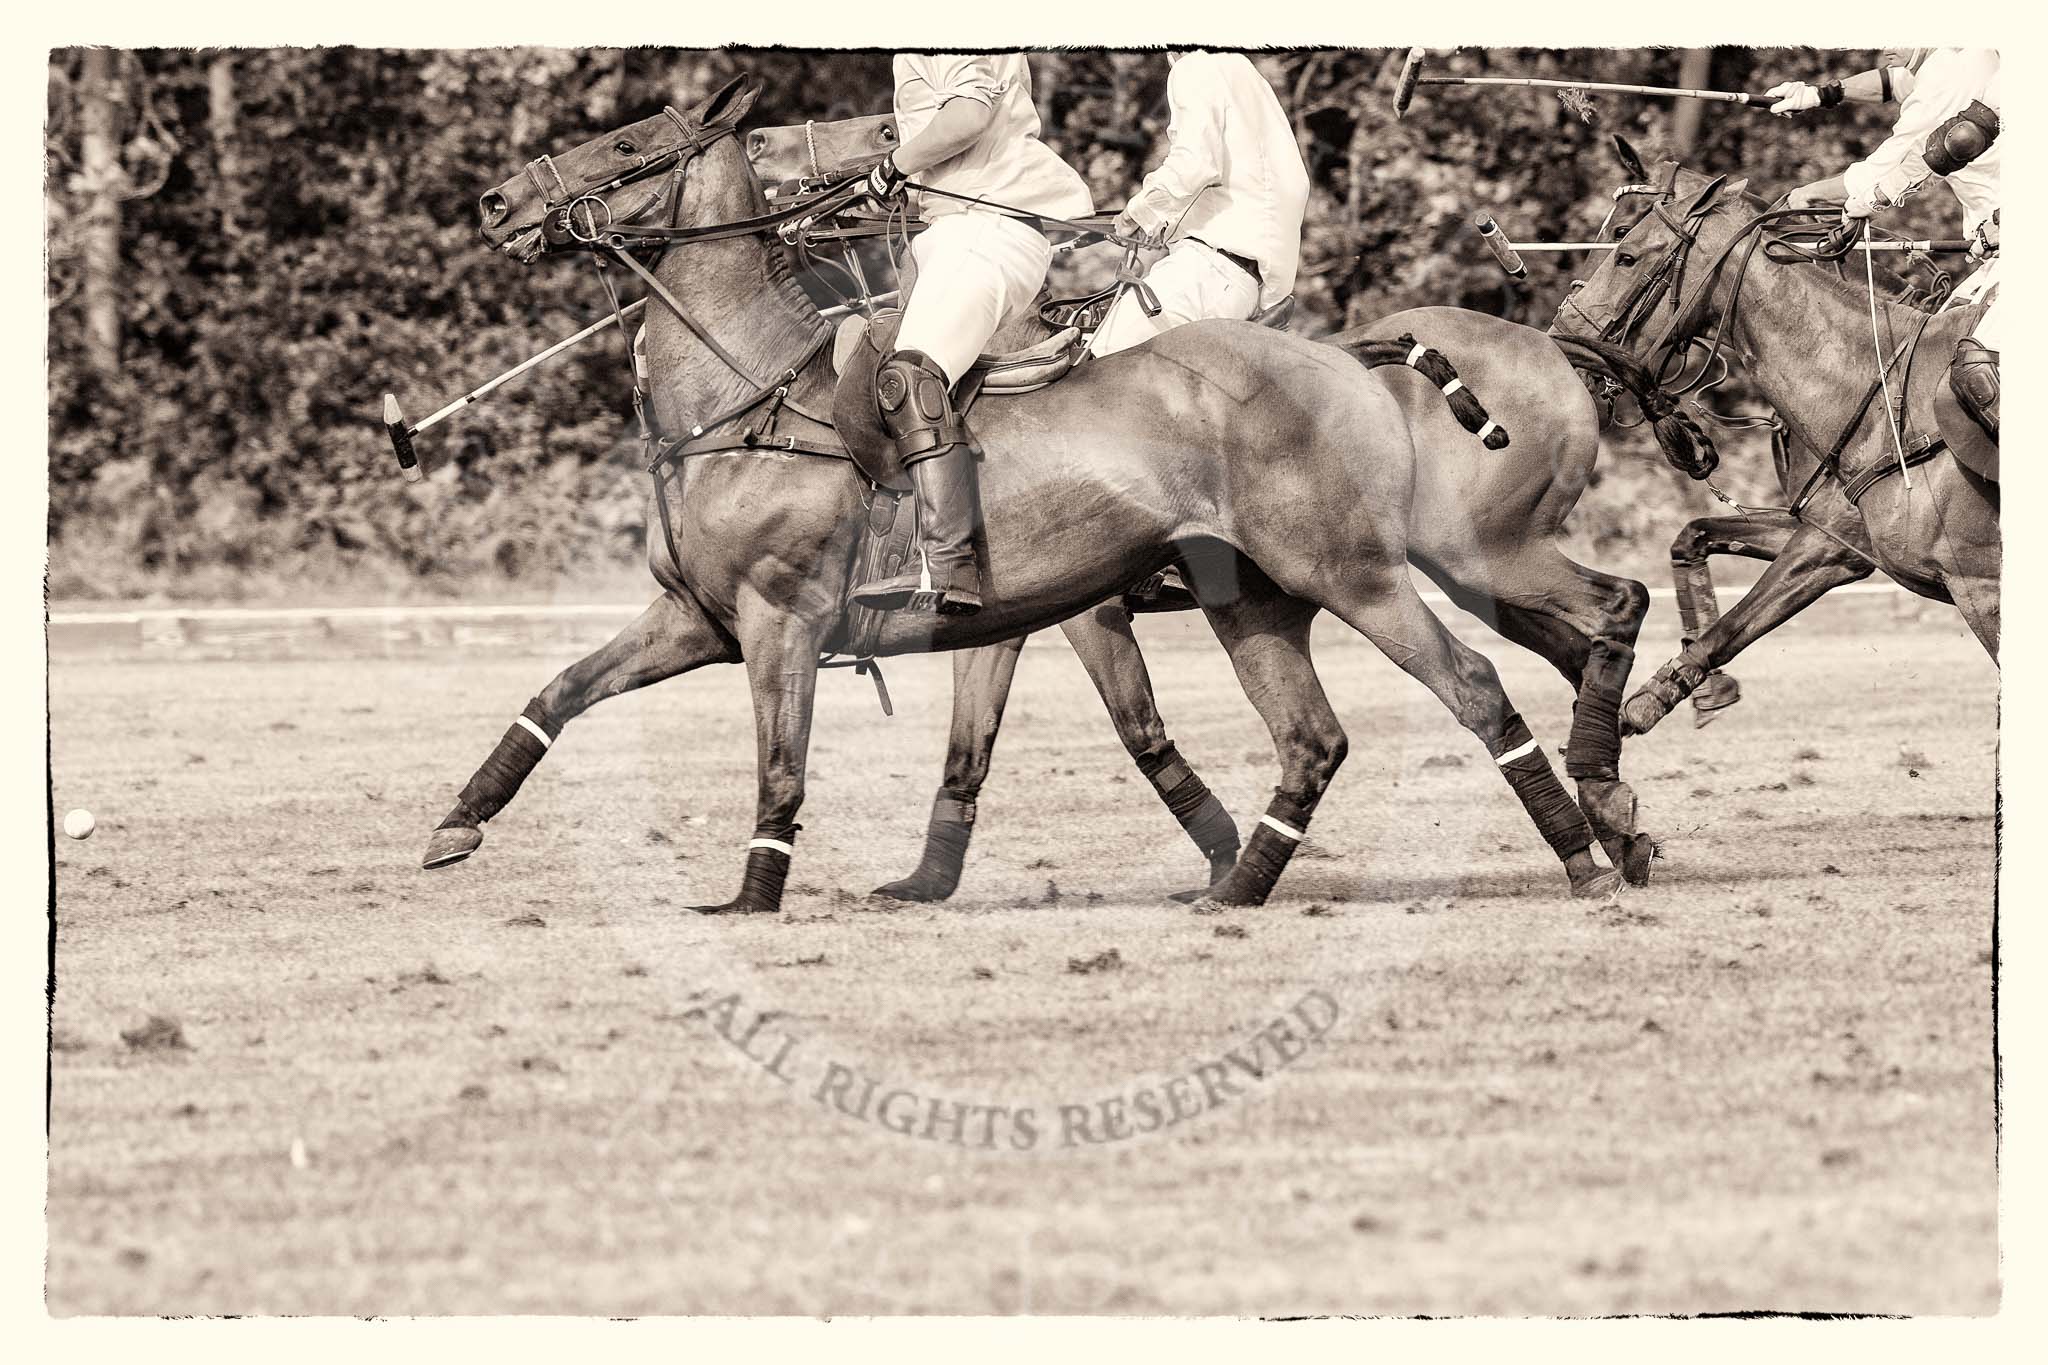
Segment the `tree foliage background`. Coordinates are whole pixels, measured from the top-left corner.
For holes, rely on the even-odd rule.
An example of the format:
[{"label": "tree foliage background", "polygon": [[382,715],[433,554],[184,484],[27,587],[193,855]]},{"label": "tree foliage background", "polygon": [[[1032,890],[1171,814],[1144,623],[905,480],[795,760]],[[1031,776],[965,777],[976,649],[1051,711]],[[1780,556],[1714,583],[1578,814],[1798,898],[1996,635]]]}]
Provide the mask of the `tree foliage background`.
[{"label": "tree foliage background", "polygon": [[[764,126],[885,111],[890,97],[887,53],[661,49],[313,50],[62,50],[52,53],[46,130],[52,595],[64,598],[519,595],[630,581],[640,561],[644,495],[619,339],[602,335],[425,435],[455,456],[452,470],[420,486],[398,480],[380,423],[380,394],[397,390],[415,418],[601,315],[605,304],[589,272],[554,264],[525,269],[479,245],[475,196],[525,163],[670,103],[686,108],[741,70],[766,83],[751,122]],[[1598,225],[1623,177],[1607,137],[1620,131],[1646,155],[1747,177],[1766,196],[1837,171],[1884,138],[1892,111],[1867,105],[1784,120],[1734,106],[1602,96],[1597,131],[1542,91],[1425,86],[1399,122],[1390,108],[1402,50],[1312,50],[1254,54],[1293,119],[1313,181],[1295,329],[1312,336],[1419,304],[1456,304],[1545,325],[1584,257],[1531,257],[1528,284],[1510,284],[1477,243],[1470,217],[1485,208],[1518,240],[1584,238]],[[1045,140],[1088,177],[1100,207],[1118,206],[1164,152],[1166,60],[1160,53],[1065,50],[1032,55]],[[1710,50],[1492,50],[1434,54],[1431,69],[1742,89],[1869,68],[1877,51],[1723,48]],[[1703,496],[1643,459],[1649,444],[1617,431],[1573,534],[1596,562],[1643,572]],[[1893,222],[1935,236],[1957,231],[1952,198],[1936,187]],[[1769,470],[1728,441],[1729,481],[1760,500],[1769,494]]]}]

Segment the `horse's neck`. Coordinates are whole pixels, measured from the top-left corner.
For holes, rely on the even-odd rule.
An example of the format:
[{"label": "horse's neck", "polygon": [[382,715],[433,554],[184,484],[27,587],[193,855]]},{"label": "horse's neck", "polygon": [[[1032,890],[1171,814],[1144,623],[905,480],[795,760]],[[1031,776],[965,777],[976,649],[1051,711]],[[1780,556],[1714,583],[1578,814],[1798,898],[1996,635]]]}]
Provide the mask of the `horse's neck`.
[{"label": "horse's neck", "polygon": [[[1827,455],[1852,421],[1870,383],[1879,377],[1867,302],[1860,306],[1816,270],[1757,262],[1742,281],[1733,337],[1747,354],[1749,375],[1759,390],[1804,443],[1821,456]],[[1885,337],[1886,359],[1923,321],[1919,312],[1879,302],[1879,334]]]},{"label": "horse's neck", "polygon": [[[815,344],[830,328],[786,270],[775,268],[765,238],[744,237],[669,249],[654,275],[705,333],[751,373],[752,378],[737,372],[658,297],[649,303],[648,348],[658,414],[667,429],[685,431],[756,395],[759,381],[773,385],[810,353],[814,362],[825,353]],[[829,403],[828,365],[812,364],[805,367],[790,397],[816,411]]]}]

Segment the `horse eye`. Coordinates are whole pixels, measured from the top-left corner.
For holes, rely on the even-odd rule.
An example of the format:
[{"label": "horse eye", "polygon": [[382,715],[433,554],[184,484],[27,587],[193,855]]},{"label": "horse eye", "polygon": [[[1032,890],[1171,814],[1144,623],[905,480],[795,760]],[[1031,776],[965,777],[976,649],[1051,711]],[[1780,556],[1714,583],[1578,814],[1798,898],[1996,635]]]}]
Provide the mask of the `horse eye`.
[{"label": "horse eye", "polygon": [[1637,258],[1634,253],[1619,249],[1616,253],[1617,263],[1624,268],[1631,268],[1636,264]]},{"label": "horse eye", "polygon": [[628,156],[633,155],[637,150],[633,142],[622,140],[615,145],[615,149],[618,154]]}]

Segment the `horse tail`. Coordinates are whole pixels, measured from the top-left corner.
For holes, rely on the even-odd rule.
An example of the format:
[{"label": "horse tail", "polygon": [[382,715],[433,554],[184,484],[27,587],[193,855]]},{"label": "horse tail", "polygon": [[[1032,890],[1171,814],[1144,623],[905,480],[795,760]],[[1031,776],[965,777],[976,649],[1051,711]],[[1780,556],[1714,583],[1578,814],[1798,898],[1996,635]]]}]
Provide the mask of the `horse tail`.
[{"label": "horse tail", "polygon": [[1551,338],[1575,369],[1619,384],[1629,392],[1652,425],[1653,434],[1668,463],[1697,481],[1708,477],[1718,468],[1719,456],[1708,434],[1680,407],[1674,397],[1661,389],[1646,367],[1623,347],[1588,338],[1552,333]]},{"label": "horse tail", "polygon": [[1441,353],[1419,343],[1412,335],[1405,334],[1394,340],[1367,340],[1345,343],[1343,348],[1368,369],[1391,365],[1408,365],[1441,391],[1454,416],[1467,431],[1479,436],[1486,448],[1496,451],[1511,443],[1506,429],[1492,419],[1483,404],[1459,377],[1455,368]]}]

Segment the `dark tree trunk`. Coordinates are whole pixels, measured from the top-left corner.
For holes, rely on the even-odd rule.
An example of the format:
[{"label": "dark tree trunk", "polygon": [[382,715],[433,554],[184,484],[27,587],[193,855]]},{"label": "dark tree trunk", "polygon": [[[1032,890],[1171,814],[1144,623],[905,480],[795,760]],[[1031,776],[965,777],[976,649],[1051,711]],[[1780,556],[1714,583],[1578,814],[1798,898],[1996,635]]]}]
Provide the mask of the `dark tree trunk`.
[{"label": "dark tree trunk", "polygon": [[86,319],[86,344],[89,363],[103,378],[112,378],[118,370],[120,350],[119,290],[121,239],[121,191],[124,179],[118,156],[116,118],[120,92],[116,83],[114,53],[97,46],[85,51],[80,86],[83,173],[88,200],[83,221],[81,297]]}]

